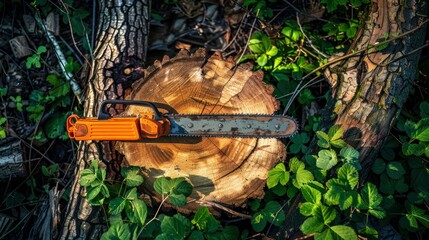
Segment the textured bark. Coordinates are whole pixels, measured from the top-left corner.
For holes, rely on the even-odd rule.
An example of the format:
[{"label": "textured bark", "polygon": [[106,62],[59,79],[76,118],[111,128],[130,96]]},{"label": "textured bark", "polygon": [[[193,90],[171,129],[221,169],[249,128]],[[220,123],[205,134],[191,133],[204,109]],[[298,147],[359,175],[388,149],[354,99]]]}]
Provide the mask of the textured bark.
[{"label": "textured bark", "polygon": [[[361,162],[365,173],[370,167],[383,142],[386,138],[402,107],[407,99],[413,83],[417,69],[420,51],[409,54],[415,49],[422,46],[425,34],[426,26],[420,26],[424,19],[420,12],[427,10],[426,1],[416,1],[408,0],[401,4],[394,0],[372,1],[372,7],[364,30],[353,51],[359,51],[375,45],[387,36],[391,38],[402,35],[407,32],[420,27],[420,29],[391,42],[388,47],[380,51],[373,48],[368,50],[359,56],[349,58],[338,66],[331,69],[327,76],[332,86],[332,93],[333,102],[328,111],[332,109],[334,116],[337,116],[333,124],[340,124],[345,130],[346,141],[359,150]],[[346,71],[338,71],[342,68]]]},{"label": "textured bark", "polygon": [[[423,45],[426,27],[421,25],[425,19],[422,12],[427,10],[426,1],[419,1],[407,0],[400,3],[394,0],[374,0],[371,4],[371,8],[361,34],[357,38],[353,47],[349,52],[356,52],[367,49],[362,54],[351,57],[330,67],[325,74],[332,87],[331,101],[328,102],[322,113],[324,117],[322,128],[326,130],[333,125],[341,125],[345,131],[345,140],[359,151],[362,168],[361,174],[364,179],[370,169],[374,159],[407,99],[414,80],[421,51],[412,52]],[[288,236],[291,229],[298,229],[303,221],[303,216],[299,212],[299,204],[304,200],[299,195],[288,210],[287,219],[289,219],[281,229]],[[380,51],[370,48],[387,36],[391,38],[402,35],[403,36],[391,42],[388,47]],[[311,144],[313,151],[317,148],[316,139]]]},{"label": "textured bark", "polygon": [[3,145],[0,145],[0,182],[5,181],[9,181],[13,179],[26,176],[27,174],[24,163],[22,153],[23,150],[21,146],[20,141],[12,141],[14,142],[9,142]]},{"label": "textured bark", "polygon": [[[199,206],[211,201],[223,204],[240,206],[249,198],[259,198],[263,196],[265,183],[268,171],[273,168],[276,162],[286,159],[285,145],[279,140],[275,139],[236,138],[169,138],[165,137],[156,141],[150,139],[144,143],[137,142],[117,142],[118,148],[126,157],[127,161],[130,165],[144,167],[147,176],[145,182],[147,187],[151,188],[155,179],[160,176],[177,177],[186,177],[194,187],[194,191],[188,200],[188,204],[179,210],[187,212],[196,210]],[[262,72],[253,72],[251,64],[244,64],[237,66],[231,61],[225,61],[216,56],[206,59],[204,51],[200,50],[190,57],[184,50],[172,59],[164,58],[162,62],[156,62],[154,66],[148,68],[146,78],[137,81],[133,86],[133,91],[130,98],[134,100],[142,100],[160,103],[160,108],[167,106],[166,112],[184,114],[248,114],[252,113],[267,114],[273,114],[278,108],[279,104],[272,96],[273,88],[262,82]],[[135,115],[148,110],[140,106],[130,106],[125,110],[124,115]]]},{"label": "textured bark", "polygon": [[[144,76],[142,69],[146,55],[147,39],[149,28],[149,0],[131,0],[125,1],[99,0],[99,21],[96,45],[94,49],[94,57],[86,86],[84,115],[88,117],[96,116],[99,105],[103,99],[122,99],[129,93],[132,82]],[[61,239],[81,238],[86,239],[98,239],[101,233],[100,229],[102,225],[96,225],[100,222],[98,209],[94,209],[82,198],[85,194],[79,183],[80,173],[90,161],[97,159],[102,161],[111,169],[116,169],[120,161],[121,156],[114,150],[112,142],[80,142],[78,150],[77,167],[71,193],[70,201],[67,209]],[[108,112],[113,115],[122,112],[121,105],[114,108],[109,108]]]}]

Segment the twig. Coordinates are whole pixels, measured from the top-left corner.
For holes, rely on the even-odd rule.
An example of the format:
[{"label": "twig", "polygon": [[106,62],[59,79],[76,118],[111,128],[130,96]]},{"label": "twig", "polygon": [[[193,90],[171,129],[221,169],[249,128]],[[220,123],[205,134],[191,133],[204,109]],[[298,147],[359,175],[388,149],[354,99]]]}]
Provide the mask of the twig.
[{"label": "twig", "polygon": [[245,47],[242,52],[240,56],[236,62],[240,62],[242,57],[243,57],[247,49],[248,45],[249,42],[252,34],[253,29],[256,23],[257,17],[259,13],[259,9],[256,14],[256,16],[254,20],[251,28],[249,34],[247,41],[247,44],[246,42]]},{"label": "twig", "polygon": [[[413,33],[421,28],[429,22],[429,18],[416,27],[397,36],[390,39],[385,40],[375,45],[371,45],[363,49],[359,50],[356,51],[331,60],[325,64],[322,65],[314,69],[310,72],[300,79],[300,83],[298,84],[297,89],[301,84],[303,80],[304,80],[313,74],[333,64],[349,58],[355,56],[382,45],[388,43],[392,42],[396,40],[404,37]],[[297,91],[296,90],[290,99],[284,111],[283,110],[283,115],[285,115],[289,108],[291,104],[292,103],[299,92]]]},{"label": "twig", "polygon": [[231,209],[228,208],[220,204],[210,201],[199,201],[197,202],[203,206],[209,206],[213,207],[218,208],[231,214],[235,216],[240,217],[244,219],[251,219],[252,216],[246,214],[240,213]]},{"label": "twig", "polygon": [[44,23],[43,23],[38,14],[36,14],[35,17],[36,20],[45,32],[49,41],[51,42],[54,47],[55,53],[59,62],[59,64],[64,75],[66,79],[70,82],[71,88],[74,94],[77,98],[80,104],[81,102],[82,104],[82,98],[83,98],[81,89],[78,83],[74,78],[72,74],[67,71],[65,67],[67,63],[66,59],[54,35],[49,31]]},{"label": "twig", "polygon": [[296,13],[296,17],[297,23],[304,37],[307,41],[307,42],[310,46],[312,48],[318,53],[323,56],[323,57],[328,58],[329,56],[325,54],[316,48],[312,43],[312,42],[307,36],[303,30],[302,26],[301,26],[299,17],[298,13]]}]

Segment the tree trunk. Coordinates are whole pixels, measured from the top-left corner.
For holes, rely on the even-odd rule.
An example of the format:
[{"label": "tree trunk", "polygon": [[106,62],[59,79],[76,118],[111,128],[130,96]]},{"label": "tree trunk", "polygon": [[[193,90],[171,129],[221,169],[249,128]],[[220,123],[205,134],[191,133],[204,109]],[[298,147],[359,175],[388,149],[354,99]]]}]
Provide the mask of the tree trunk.
[{"label": "tree trunk", "polygon": [[[145,183],[150,190],[155,179],[160,176],[177,177],[184,177],[189,180],[194,187],[193,193],[188,200],[188,204],[180,209],[186,212],[195,211],[202,205],[206,205],[212,202],[238,206],[243,204],[248,198],[261,198],[264,194],[265,181],[269,170],[273,168],[276,162],[286,159],[285,145],[277,139],[233,138],[202,137],[201,139],[188,137],[182,138],[164,138],[156,140],[150,140],[143,142],[117,142],[118,148],[126,157],[127,161],[130,165],[144,167],[146,176]],[[204,51],[200,50],[190,57],[185,51],[180,52],[178,56],[172,59],[164,58],[162,62],[156,62],[154,66],[148,68],[145,78],[138,81],[133,85],[133,91],[130,98],[134,100],[142,100],[160,103],[160,107],[169,106],[164,111],[182,114],[273,114],[278,108],[278,103],[272,95],[273,88],[262,82],[262,71],[253,72],[251,64],[242,64],[236,67],[233,61],[225,61],[214,55],[207,60]],[[145,107],[131,106],[125,110],[124,115],[136,115],[145,111]]]},{"label": "tree trunk", "polygon": [[[420,51],[414,52],[414,50],[422,46],[425,34],[426,25],[422,26],[424,19],[421,13],[427,9],[426,1],[415,1],[409,0],[400,4],[393,0],[372,1],[371,10],[362,33],[357,40],[357,44],[351,52],[365,50],[361,55],[350,58],[327,71],[326,75],[332,87],[332,103],[326,109],[330,116],[337,116],[333,124],[341,125],[345,131],[345,140],[360,152],[360,160],[364,172],[369,170],[376,155],[389,132],[409,95],[416,73],[420,55]],[[370,47],[376,45],[384,39],[392,39],[398,36],[403,36],[390,42],[388,46],[380,51]]]},{"label": "tree trunk", "polygon": [[[131,0],[125,1],[101,0],[98,2],[99,8],[99,21],[96,45],[94,49],[94,57],[86,86],[84,115],[88,117],[96,116],[98,107],[102,100],[111,99],[122,99],[131,92],[131,83],[143,76],[142,68],[146,56],[147,40],[149,28],[149,0]],[[117,169],[122,157],[114,150],[112,142],[80,142],[78,150],[77,165],[69,203],[68,205],[61,237],[63,239],[83,238],[98,239],[103,231],[100,231],[105,222],[100,222],[98,209],[93,209],[84,199],[85,192],[79,183],[81,170],[92,160],[97,159],[102,161],[111,169]],[[115,115],[122,111],[121,106],[107,109],[110,114]],[[117,165],[112,167],[113,163]]]},{"label": "tree trunk", "polygon": [[[324,73],[332,88],[331,100],[327,104],[322,113],[323,117],[322,129],[326,130],[333,125],[341,125],[345,131],[344,140],[360,152],[360,161],[362,165],[361,175],[363,179],[367,176],[375,157],[388,134],[409,95],[416,74],[420,53],[419,47],[423,44],[426,27],[424,20],[424,13],[428,7],[426,1],[418,1],[408,0],[400,4],[393,0],[380,0],[371,2],[371,8],[364,26],[352,47],[348,52],[362,52],[333,65]],[[299,203],[302,199],[298,197],[289,209],[287,216],[289,220],[282,228],[284,232],[299,227],[303,220],[303,216],[299,214]],[[388,39],[398,38],[390,42],[386,48],[379,51],[372,47],[383,40]],[[316,138],[311,144],[313,153],[317,150]]]}]

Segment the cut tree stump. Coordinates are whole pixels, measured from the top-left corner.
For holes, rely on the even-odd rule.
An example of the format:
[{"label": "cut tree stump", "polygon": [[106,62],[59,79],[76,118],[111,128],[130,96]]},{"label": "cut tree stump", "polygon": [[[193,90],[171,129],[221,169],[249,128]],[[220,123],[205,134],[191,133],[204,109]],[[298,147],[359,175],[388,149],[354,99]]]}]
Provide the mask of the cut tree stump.
[{"label": "cut tree stump", "polygon": [[[116,146],[117,150],[124,154],[129,165],[142,167],[146,176],[146,185],[150,190],[155,179],[162,176],[173,177],[184,177],[195,187],[187,205],[181,210],[192,211],[210,201],[229,205],[240,206],[249,198],[261,198],[264,194],[264,187],[268,172],[277,162],[286,159],[286,149],[283,143],[276,139],[192,137],[170,137],[156,140],[147,140],[143,143],[139,142],[118,142]],[[157,61],[145,71],[145,78],[139,80],[133,84],[133,91],[129,99],[156,102],[161,111],[182,114],[247,114],[251,113],[264,114],[273,114],[278,108],[278,103],[272,95],[273,88],[262,81],[263,75],[261,71],[253,72],[250,64],[235,65],[233,61],[225,61],[216,55],[207,59],[204,50],[198,50],[195,54],[190,56],[186,51],[182,51],[174,58],[165,57],[162,62]],[[141,106],[130,106],[125,110],[124,115],[134,115],[150,110]]]}]

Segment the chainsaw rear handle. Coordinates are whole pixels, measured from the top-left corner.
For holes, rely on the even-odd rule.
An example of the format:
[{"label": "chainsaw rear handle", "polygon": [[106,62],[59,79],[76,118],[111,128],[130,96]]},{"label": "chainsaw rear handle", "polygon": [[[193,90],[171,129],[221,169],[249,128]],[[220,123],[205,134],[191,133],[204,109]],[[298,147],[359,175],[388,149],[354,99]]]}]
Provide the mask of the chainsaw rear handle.
[{"label": "chainsaw rear handle", "polygon": [[106,105],[109,104],[114,104],[133,105],[147,106],[149,107],[153,110],[154,114],[154,120],[159,121],[163,120],[164,118],[162,114],[155,105],[154,103],[145,101],[129,100],[104,100],[101,104],[99,108],[98,116],[98,120],[106,120],[112,117],[107,113],[104,110]]}]

